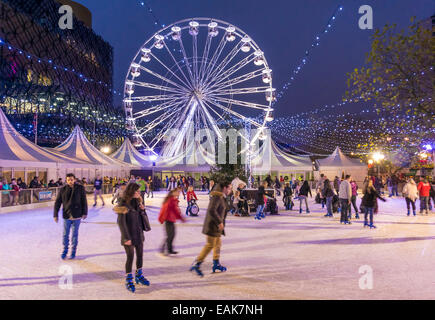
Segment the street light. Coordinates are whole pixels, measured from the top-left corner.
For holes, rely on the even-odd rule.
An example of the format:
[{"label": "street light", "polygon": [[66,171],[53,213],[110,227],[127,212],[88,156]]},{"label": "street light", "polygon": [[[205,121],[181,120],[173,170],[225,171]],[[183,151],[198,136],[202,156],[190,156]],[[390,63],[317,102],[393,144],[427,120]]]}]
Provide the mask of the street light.
[{"label": "street light", "polygon": [[104,146],[106,147],[102,147],[101,151],[106,154],[109,154],[111,152],[111,148],[108,146]]},{"label": "street light", "polygon": [[[380,173],[379,162],[385,159],[385,155],[383,155],[383,154],[379,152],[375,152],[372,156],[374,162],[376,162],[377,166],[377,175],[379,176]],[[372,163],[373,165],[373,162]]]}]

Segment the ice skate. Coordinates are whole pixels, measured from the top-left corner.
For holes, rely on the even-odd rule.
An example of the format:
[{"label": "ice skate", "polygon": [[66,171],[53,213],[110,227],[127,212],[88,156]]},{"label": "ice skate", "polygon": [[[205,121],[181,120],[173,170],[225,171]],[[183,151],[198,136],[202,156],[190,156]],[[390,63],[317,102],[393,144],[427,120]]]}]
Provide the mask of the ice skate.
[{"label": "ice skate", "polygon": [[212,270],[214,274],[217,270],[218,270],[222,272],[226,272],[227,270],[227,268],[221,265],[219,261],[220,260],[213,260],[213,265]]},{"label": "ice skate", "polygon": [[132,292],[133,294],[135,291],[135,286],[133,282],[133,276],[132,274],[128,274],[126,278],[126,284],[125,284],[128,291]]},{"label": "ice skate", "polygon": [[366,220],[364,223],[364,228],[367,227],[369,227],[370,226],[368,222]]},{"label": "ice skate", "polygon": [[64,250],[61,255],[61,259],[64,260],[66,259],[68,253],[68,249],[64,249]]},{"label": "ice skate", "polygon": [[373,224],[371,224],[369,225],[370,229],[376,229],[376,226]]},{"label": "ice skate", "polygon": [[139,283],[146,286],[150,286],[150,282],[143,276],[142,269],[136,271],[135,280],[136,284],[140,284]]},{"label": "ice skate", "polygon": [[76,249],[73,249],[72,251],[69,259],[72,260],[74,260],[76,257]]},{"label": "ice skate", "polygon": [[198,276],[202,277],[204,276],[200,268],[200,266],[202,263],[203,262],[199,262],[195,261],[190,269],[191,272],[194,271],[196,272]]}]

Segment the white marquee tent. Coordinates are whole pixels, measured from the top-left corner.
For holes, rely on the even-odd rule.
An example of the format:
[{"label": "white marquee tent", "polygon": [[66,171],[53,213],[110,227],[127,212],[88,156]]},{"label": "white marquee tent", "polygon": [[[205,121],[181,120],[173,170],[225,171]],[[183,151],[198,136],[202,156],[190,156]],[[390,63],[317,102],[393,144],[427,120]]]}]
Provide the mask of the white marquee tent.
[{"label": "white marquee tent", "polygon": [[329,178],[327,179],[333,180],[337,175],[340,179],[345,175],[350,174],[357,183],[361,186],[367,174],[367,166],[359,160],[350,158],[348,157],[337,147],[331,155],[324,159],[317,160],[319,167],[319,172],[324,174]]}]

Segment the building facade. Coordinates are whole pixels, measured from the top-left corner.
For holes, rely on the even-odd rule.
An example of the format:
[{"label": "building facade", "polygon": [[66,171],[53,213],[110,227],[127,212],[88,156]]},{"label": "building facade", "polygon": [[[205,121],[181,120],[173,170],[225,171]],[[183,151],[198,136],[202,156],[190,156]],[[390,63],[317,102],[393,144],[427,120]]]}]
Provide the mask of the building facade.
[{"label": "building facade", "polygon": [[114,147],[121,145],[125,134],[125,114],[122,108],[113,107],[113,48],[91,29],[91,15],[83,6],[74,18],[72,29],[62,29],[59,25],[60,17],[59,8],[66,1],[42,0],[0,0],[0,105],[19,132],[31,140],[37,139],[38,144],[45,146],[55,146],[64,141],[76,125],[80,126],[91,141],[97,146],[110,145]]}]

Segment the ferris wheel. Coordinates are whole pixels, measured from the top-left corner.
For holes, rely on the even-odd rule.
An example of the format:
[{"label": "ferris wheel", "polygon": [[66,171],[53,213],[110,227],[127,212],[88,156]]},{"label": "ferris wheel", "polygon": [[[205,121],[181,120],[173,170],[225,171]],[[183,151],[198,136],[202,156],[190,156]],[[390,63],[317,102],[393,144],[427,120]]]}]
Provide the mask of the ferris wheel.
[{"label": "ferris wheel", "polygon": [[[189,129],[197,130],[208,129],[220,140],[222,128],[231,128],[235,122],[246,123],[255,130],[253,135],[248,138],[251,145],[258,139],[263,139],[268,122],[273,120],[272,102],[276,99],[275,90],[272,86],[272,72],[263,53],[253,39],[238,28],[226,22],[209,18],[194,18],[176,22],[160,30],[145,42],[131,63],[125,82],[124,93],[124,105],[127,117],[127,128],[133,131],[137,140],[148,151],[157,155],[157,150],[165,150],[167,156],[175,156],[183,144],[183,139]],[[165,136],[170,130],[178,130],[177,138],[169,143],[165,142]]]}]

